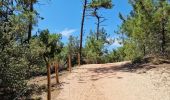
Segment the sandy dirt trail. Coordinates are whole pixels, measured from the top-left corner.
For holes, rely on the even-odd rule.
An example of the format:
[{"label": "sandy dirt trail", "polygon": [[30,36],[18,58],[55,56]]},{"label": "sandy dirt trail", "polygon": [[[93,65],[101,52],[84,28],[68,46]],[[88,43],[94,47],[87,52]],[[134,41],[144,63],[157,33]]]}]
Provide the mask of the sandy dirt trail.
[{"label": "sandy dirt trail", "polygon": [[128,62],[122,62],[120,63],[102,64],[98,64],[84,65],[73,70],[71,74],[70,74],[61,81],[61,88],[62,88],[59,94],[55,97],[52,98],[55,100],[170,100],[170,91],[166,90],[168,88],[161,88],[155,87],[151,78],[149,75],[133,73],[132,72],[117,70],[114,68],[119,67],[120,67]]}]

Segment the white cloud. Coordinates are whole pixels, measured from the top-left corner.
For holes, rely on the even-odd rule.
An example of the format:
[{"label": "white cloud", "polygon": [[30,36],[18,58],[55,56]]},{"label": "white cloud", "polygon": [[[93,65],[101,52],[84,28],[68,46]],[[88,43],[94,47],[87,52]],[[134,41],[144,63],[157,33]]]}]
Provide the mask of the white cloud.
[{"label": "white cloud", "polygon": [[112,42],[113,40],[113,39],[109,37],[105,40]]},{"label": "white cloud", "polygon": [[118,40],[115,40],[111,46],[115,48],[120,47],[123,45],[121,44],[120,44]]},{"label": "white cloud", "polygon": [[67,28],[62,31],[60,33],[64,36],[68,38],[72,33],[76,32],[76,29],[69,29]]}]

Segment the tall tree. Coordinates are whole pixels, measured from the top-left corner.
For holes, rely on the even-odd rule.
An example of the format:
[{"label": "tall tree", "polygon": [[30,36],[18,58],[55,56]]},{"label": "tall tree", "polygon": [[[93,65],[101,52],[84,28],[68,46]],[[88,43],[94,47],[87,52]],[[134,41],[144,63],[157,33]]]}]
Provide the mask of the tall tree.
[{"label": "tall tree", "polygon": [[106,20],[100,13],[99,15],[99,10],[103,8],[106,9],[111,9],[113,5],[112,2],[112,0],[92,0],[89,5],[89,8],[93,9],[92,14],[91,12],[92,17],[93,15],[97,20],[96,26],[97,24],[96,29],[96,37],[98,41],[100,26],[100,24]]},{"label": "tall tree", "polygon": [[[0,0],[0,6],[1,4],[0,11],[0,46],[1,50],[0,55],[0,78],[2,81],[1,85],[4,90],[2,92],[4,95],[5,99],[14,99],[15,96],[22,90],[26,88],[26,81],[25,83],[26,76],[28,72],[25,70],[28,70],[28,62],[26,58],[27,50],[28,50],[25,45],[24,47],[20,42],[23,38],[25,34],[27,27],[26,28],[27,24],[25,22],[27,18],[26,14],[20,9],[18,9],[23,7],[20,5],[19,4],[19,0]],[[0,97],[1,98],[3,99],[3,97]]]},{"label": "tall tree", "polygon": [[28,25],[27,31],[28,29],[26,40],[23,42],[28,42],[29,44],[30,38],[31,40],[33,25],[34,25],[36,20],[35,20],[37,13],[34,9],[34,5],[39,1],[35,0],[18,0],[19,4],[22,5],[23,11],[28,14],[28,20],[27,18],[28,22],[28,23],[27,27]]},{"label": "tall tree", "polygon": [[169,7],[170,7],[167,0],[160,0],[158,4],[157,12],[160,13],[160,16],[157,17],[160,17],[160,22],[159,26],[160,24],[160,29],[159,33],[160,33],[161,47],[161,53],[164,54],[166,50],[165,51],[167,42],[166,38],[167,34],[167,25],[169,22],[168,23],[169,11],[170,10]]},{"label": "tall tree", "polygon": [[32,35],[32,22],[33,18],[32,14],[34,9],[33,4],[37,1],[35,0],[28,0],[30,1],[29,4],[29,10],[31,13],[30,17],[29,15],[29,19],[28,32],[28,39],[27,37],[28,42],[28,44],[30,40]]},{"label": "tall tree", "polygon": [[78,64],[80,67],[81,63],[82,51],[82,49],[83,35],[84,29],[84,24],[86,12],[87,4],[87,0],[84,0],[83,8],[82,19],[81,24],[80,37],[80,44],[78,58]]}]

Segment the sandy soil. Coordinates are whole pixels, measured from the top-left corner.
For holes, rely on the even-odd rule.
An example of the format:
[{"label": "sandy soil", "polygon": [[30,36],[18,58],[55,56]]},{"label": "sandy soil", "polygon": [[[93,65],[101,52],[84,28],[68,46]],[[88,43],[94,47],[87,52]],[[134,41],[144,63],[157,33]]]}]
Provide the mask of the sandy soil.
[{"label": "sandy soil", "polygon": [[[52,93],[52,100],[170,100],[170,78],[169,74],[163,72],[164,68],[161,73],[161,71],[150,70],[146,72],[144,70],[141,74],[141,72],[132,72],[128,70],[122,69],[120,68],[129,62],[120,62],[120,63],[98,64],[84,65],[73,70],[72,73],[66,76],[61,80],[60,91],[61,92],[55,92],[60,90],[54,90]],[[46,95],[44,94],[42,99],[46,100]]]}]

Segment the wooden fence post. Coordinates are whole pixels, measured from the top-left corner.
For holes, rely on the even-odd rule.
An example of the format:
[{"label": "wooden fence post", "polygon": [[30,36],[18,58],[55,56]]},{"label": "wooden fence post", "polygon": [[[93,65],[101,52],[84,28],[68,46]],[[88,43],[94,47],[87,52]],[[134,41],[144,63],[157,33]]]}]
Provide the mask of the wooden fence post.
[{"label": "wooden fence post", "polygon": [[69,69],[68,67],[69,71],[70,72],[71,72],[72,66],[71,58],[71,54],[68,55],[68,61],[69,59],[68,63],[69,61]]},{"label": "wooden fence post", "polygon": [[80,59],[81,61],[80,57],[80,53],[78,53],[78,65],[80,68],[81,62]]},{"label": "wooden fence post", "polygon": [[55,62],[55,68],[56,80],[56,84],[59,84],[59,64],[58,60],[56,64]]},{"label": "wooden fence post", "polygon": [[50,67],[50,63],[48,61],[47,66],[47,82],[48,80],[47,85],[48,91],[47,96],[47,100],[51,100],[51,79],[50,75],[51,77]]}]

